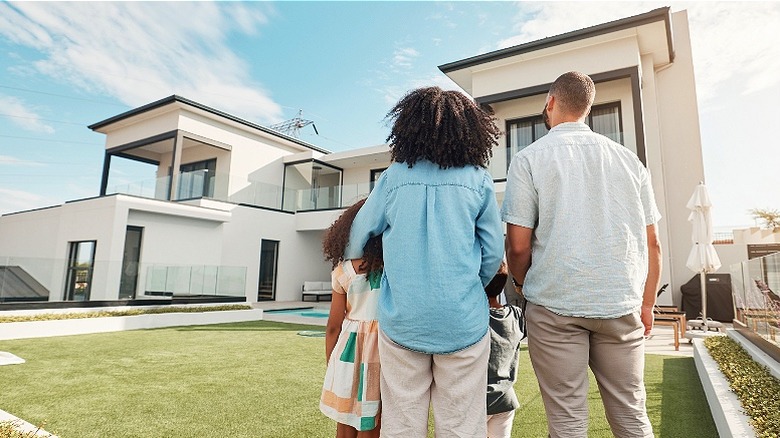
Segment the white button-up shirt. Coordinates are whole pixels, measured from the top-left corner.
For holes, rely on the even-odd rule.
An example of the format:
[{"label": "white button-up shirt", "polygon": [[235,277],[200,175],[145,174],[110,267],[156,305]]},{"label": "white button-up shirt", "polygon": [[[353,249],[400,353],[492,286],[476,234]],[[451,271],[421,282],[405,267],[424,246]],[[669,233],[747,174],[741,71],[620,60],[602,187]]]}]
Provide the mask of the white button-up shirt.
[{"label": "white button-up shirt", "polygon": [[656,205],[648,171],[632,151],[600,134],[593,133],[586,124],[570,122],[557,125],[547,135],[515,154],[508,172],[505,197],[502,209],[502,219],[508,223],[533,229],[531,266],[524,281],[523,295],[531,302],[563,316],[597,318],[616,318],[636,311],[640,308],[648,266],[646,226],[657,223],[661,216]]}]

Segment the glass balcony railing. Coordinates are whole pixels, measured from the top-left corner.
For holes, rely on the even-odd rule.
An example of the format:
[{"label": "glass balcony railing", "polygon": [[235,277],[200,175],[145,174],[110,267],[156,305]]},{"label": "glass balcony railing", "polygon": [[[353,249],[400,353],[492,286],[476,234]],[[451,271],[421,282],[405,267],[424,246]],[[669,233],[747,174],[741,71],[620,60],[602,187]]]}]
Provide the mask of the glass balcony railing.
[{"label": "glass balcony railing", "polygon": [[761,337],[780,350],[780,252],[766,256],[753,259],[730,266],[733,298],[736,312],[736,319],[749,330]]},{"label": "glass balcony railing", "polygon": [[75,277],[73,281],[67,282],[67,260],[25,257],[0,257],[0,303],[36,302],[45,301],[68,301],[65,297],[74,297],[69,301],[106,301],[168,297],[245,297],[247,268],[242,266],[192,265],[129,263],[118,261],[98,261],[88,264],[83,271],[89,274]]},{"label": "glass balcony railing", "polygon": [[[180,175],[174,201],[205,198],[226,202],[249,205],[295,212],[300,211],[323,210],[347,207],[362,198],[367,197],[370,191],[370,182],[363,183],[312,188],[284,188],[280,185],[259,181],[254,181],[245,177],[218,175],[211,175],[203,171],[185,172]],[[125,194],[167,201],[170,181],[169,176],[153,179],[108,187],[107,194]]]}]

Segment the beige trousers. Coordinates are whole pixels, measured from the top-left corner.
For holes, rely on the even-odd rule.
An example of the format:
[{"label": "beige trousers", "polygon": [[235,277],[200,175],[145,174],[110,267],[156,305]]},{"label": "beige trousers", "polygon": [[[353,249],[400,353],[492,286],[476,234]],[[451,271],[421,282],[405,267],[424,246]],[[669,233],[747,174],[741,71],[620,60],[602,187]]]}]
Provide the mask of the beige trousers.
[{"label": "beige trousers", "polygon": [[526,311],[530,358],[537,377],[546,412],[550,437],[587,438],[588,418],[587,394],[588,390],[588,365],[596,378],[607,418],[614,436],[620,438],[640,438],[653,437],[652,427],[647,416],[645,405],[646,395],[643,378],[644,368],[644,345],[643,328],[638,312],[616,319],[595,319],[560,316],[529,302]]},{"label": "beige trousers", "polygon": [[515,414],[515,410],[487,416],[487,438],[511,438],[511,433]]},{"label": "beige trousers", "polygon": [[379,335],[379,347],[381,370],[380,380],[382,411],[381,438],[422,438],[427,437],[429,405],[433,411],[436,438],[483,438],[487,437],[486,422],[486,408],[487,366],[489,357],[490,343],[489,332],[482,340],[463,350],[449,354],[426,354],[409,350],[390,340],[380,328]]}]

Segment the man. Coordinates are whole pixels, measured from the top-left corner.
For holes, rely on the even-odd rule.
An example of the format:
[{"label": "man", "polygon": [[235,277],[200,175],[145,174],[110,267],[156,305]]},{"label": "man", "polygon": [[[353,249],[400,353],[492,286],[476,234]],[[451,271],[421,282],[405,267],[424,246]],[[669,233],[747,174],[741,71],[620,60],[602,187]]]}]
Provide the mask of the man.
[{"label": "man", "polygon": [[509,169],[502,218],[507,224],[507,259],[517,286],[528,301],[526,313],[530,355],[544,401],[550,437],[586,437],[588,421],[587,394],[589,365],[596,377],[610,426],[615,437],[653,437],[645,407],[644,368],[644,336],[649,335],[653,324],[652,311],[660,279],[661,253],[655,225],[661,217],[655,202],[648,172],[633,152],[604,136],[594,133],[584,122],[595,97],[595,84],[586,74],[570,72],[560,76],[551,86],[542,116],[551,129],[549,133],[516,154]]}]

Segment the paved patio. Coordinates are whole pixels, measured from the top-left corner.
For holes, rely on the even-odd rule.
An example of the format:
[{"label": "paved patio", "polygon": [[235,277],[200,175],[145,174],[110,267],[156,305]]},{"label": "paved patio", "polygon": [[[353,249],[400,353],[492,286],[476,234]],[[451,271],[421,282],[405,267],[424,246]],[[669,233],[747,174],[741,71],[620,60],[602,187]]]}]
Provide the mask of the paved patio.
[{"label": "paved patio", "polygon": [[[655,326],[652,335],[646,340],[646,353],[673,356],[693,357],[693,345],[686,339],[681,337],[679,351],[675,350],[674,345],[673,328],[666,326]],[[267,310],[302,309],[308,308],[319,310],[325,313],[329,311],[330,303],[326,302],[308,302],[299,301],[281,302],[270,301],[266,302],[252,303],[252,307]],[[285,314],[264,313],[263,319],[270,321],[316,325],[325,326],[327,318],[316,318]]]}]

